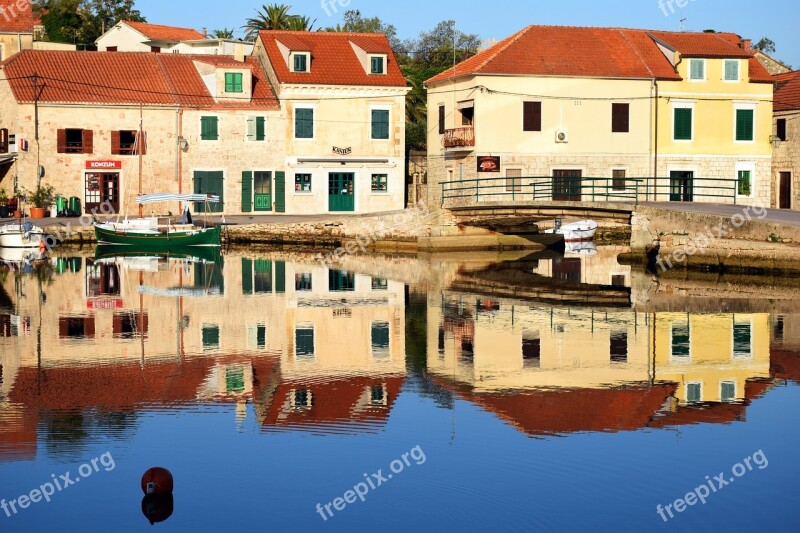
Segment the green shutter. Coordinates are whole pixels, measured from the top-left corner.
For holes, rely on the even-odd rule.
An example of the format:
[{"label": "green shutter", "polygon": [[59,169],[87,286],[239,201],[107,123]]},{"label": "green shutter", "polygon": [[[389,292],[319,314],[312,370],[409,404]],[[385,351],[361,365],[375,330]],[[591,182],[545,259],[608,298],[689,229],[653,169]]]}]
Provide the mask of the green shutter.
[{"label": "green shutter", "polygon": [[242,212],[247,213],[252,212],[253,198],[253,171],[244,171],[242,174]]},{"label": "green shutter", "polygon": [[725,62],[725,81],[738,81],[739,77],[739,65],[738,61],[734,60],[729,60]]},{"label": "green shutter", "polygon": [[275,211],[278,213],[286,213],[285,192],[285,181],[286,173],[282,171],[277,171],[275,174]]},{"label": "green shutter", "polygon": [[276,293],[281,294],[286,292],[286,263],[283,261],[276,261],[275,265],[276,289]]},{"label": "green shutter", "polygon": [[295,137],[299,139],[312,139],[314,131],[314,109],[295,109]]},{"label": "green shutter", "polygon": [[690,108],[676,108],[674,111],[674,140],[692,140],[692,120],[693,110]]},{"label": "green shutter", "polygon": [[701,60],[691,60],[691,76],[690,74],[692,80],[701,80],[705,79],[705,61]]},{"label": "green shutter", "polygon": [[738,171],[738,194],[741,196],[750,196],[752,191],[751,182],[751,171],[747,170],[748,171]]},{"label": "green shutter", "polygon": [[754,110],[740,109],[736,111],[736,141],[750,141],[754,140]]},{"label": "green shutter", "polygon": [[220,330],[219,326],[204,326],[202,329],[202,342],[204,349],[212,349],[219,348],[220,344]]},{"label": "green shutter", "polygon": [[702,397],[701,393],[702,389],[701,385],[698,383],[691,383],[687,385],[687,402],[692,403],[697,403],[702,401]]},{"label": "green shutter", "polygon": [[372,138],[376,139],[389,140],[389,111],[385,110],[372,110]]},{"label": "green shutter", "polygon": [[751,324],[735,324],[733,332],[734,340],[734,354],[747,355],[751,353],[751,331],[752,329]]},{"label": "green shutter", "polygon": [[691,344],[690,341],[691,337],[689,324],[676,324],[672,326],[672,357],[689,357],[691,352],[690,349]]},{"label": "green shutter", "polygon": [[242,258],[242,290],[244,295],[253,295],[253,264],[252,260],[246,258]]},{"label": "green shutter", "polygon": [[265,117],[256,117],[256,141],[265,141]]},{"label": "green shutter", "polygon": [[201,139],[209,141],[218,140],[218,117],[201,117]]}]

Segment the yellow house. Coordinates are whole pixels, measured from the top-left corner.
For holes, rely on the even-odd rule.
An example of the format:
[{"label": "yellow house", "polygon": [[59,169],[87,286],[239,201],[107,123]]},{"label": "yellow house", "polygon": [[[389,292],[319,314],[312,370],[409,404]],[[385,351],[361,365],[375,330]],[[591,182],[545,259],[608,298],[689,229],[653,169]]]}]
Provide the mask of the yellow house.
[{"label": "yellow house", "polygon": [[[426,82],[428,88],[429,162],[432,201],[444,194],[446,202],[541,200],[566,201],[662,200],[743,203],[769,199],[770,129],[772,94],[769,76],[744,42],[732,34],[693,34],[610,28],[531,26]],[[439,184],[461,181],[457,186]]]}]

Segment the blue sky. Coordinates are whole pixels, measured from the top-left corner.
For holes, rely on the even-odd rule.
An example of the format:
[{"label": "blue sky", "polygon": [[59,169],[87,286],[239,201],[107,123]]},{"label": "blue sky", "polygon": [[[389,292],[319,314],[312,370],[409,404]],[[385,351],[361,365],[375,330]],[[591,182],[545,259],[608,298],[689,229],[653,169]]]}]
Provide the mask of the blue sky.
[{"label": "blue sky", "polygon": [[[778,46],[776,57],[800,69],[800,33],[795,29],[800,8],[795,0],[771,0],[767,9],[749,0],[673,0],[674,15],[668,6],[669,0],[664,0],[664,9],[659,8],[659,0],[556,0],[552,1],[530,0],[410,0],[398,1],[350,0],[348,7],[341,7],[348,0],[325,0],[336,5],[337,14],[329,7],[330,17],[325,11],[320,0],[282,0],[293,7],[293,12],[316,18],[321,26],[334,25],[341,20],[341,13],[347,9],[358,9],[366,16],[377,16],[395,25],[401,38],[414,37],[445,19],[455,19],[463,31],[479,34],[483,38],[501,39],[529,24],[600,26],[614,26],[671,30],[679,30],[681,18],[686,18],[685,30],[701,30],[712,28],[721,31],[731,31],[756,41],[765,36],[774,40]],[[204,0],[169,2],[162,0],[137,0],[137,5],[149,22],[212,29],[224,27],[240,28],[263,2]],[[686,4],[681,13],[678,2]]]}]

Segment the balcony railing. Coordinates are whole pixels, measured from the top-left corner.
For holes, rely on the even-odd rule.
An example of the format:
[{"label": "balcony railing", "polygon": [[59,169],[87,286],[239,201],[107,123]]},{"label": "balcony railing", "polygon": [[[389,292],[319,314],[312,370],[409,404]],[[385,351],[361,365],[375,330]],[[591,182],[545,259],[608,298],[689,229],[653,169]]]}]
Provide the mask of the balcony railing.
[{"label": "balcony railing", "polygon": [[444,141],[444,147],[448,148],[475,147],[475,141],[474,128],[470,127],[465,127],[463,128],[449,129],[445,130]]}]

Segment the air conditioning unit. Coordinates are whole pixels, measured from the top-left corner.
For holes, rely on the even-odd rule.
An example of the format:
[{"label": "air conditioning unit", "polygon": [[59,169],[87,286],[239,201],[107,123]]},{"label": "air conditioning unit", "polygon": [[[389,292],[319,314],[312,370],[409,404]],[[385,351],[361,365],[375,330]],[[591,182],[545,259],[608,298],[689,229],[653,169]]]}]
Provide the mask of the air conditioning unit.
[{"label": "air conditioning unit", "polygon": [[558,130],[555,137],[556,143],[568,143],[569,141],[569,133],[566,131],[562,130]]}]

